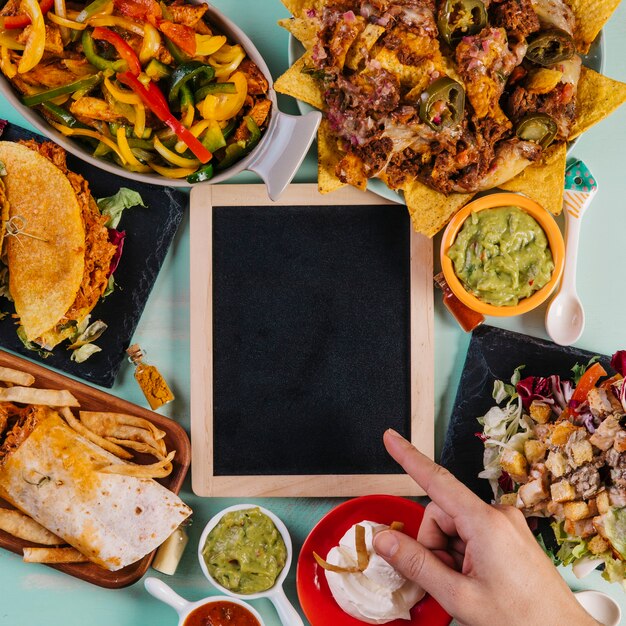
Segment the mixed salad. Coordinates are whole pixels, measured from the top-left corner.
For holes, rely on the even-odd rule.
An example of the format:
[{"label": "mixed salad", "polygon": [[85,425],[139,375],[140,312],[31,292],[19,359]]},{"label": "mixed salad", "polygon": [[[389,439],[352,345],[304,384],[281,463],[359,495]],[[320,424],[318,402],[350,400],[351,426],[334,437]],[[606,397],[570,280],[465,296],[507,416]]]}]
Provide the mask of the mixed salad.
[{"label": "mixed salad", "polygon": [[170,178],[186,178],[191,184],[210,179],[215,172],[231,166],[254,148],[268,122],[271,106],[268,81],[239,44],[230,41],[205,21],[206,4],[189,4],[179,0],[169,3],[152,0],[95,0],[85,5],[62,0],[7,0],[0,12],[0,69],[22,95],[22,104],[38,109],[52,126],[65,135],[90,144],[93,155],[108,159],[133,172],[155,172]]},{"label": "mixed salad", "polygon": [[617,373],[610,377],[595,357],[587,364],[573,367],[571,380],[563,380],[558,376],[521,378],[524,365],[516,369],[509,383],[496,380],[492,394],[497,404],[478,420],[484,430],[479,435],[484,443],[484,469],[478,476],[489,480],[496,502],[517,507],[528,517],[551,518],[557,549],[548,549],[540,536],[540,542],[556,564],[577,566],[595,561],[604,564],[603,577],[611,582],[621,582],[626,589],[626,383],[626,350],[613,354],[611,366]]}]

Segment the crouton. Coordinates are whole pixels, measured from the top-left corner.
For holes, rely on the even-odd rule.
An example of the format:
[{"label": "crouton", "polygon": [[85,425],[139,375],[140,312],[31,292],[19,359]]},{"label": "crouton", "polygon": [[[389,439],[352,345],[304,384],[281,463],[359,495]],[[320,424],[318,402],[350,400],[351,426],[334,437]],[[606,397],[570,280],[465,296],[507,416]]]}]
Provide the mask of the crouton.
[{"label": "crouton", "polygon": [[549,495],[541,479],[536,479],[521,486],[518,492],[519,499],[522,501],[524,508],[530,508],[549,498]]},{"label": "crouton", "polygon": [[601,554],[609,550],[609,543],[599,535],[595,535],[589,542],[587,546],[590,552],[596,555]]},{"label": "crouton", "polygon": [[616,451],[621,453],[626,451],[626,431],[622,429],[616,433],[613,445],[613,447]]},{"label": "crouton", "polygon": [[592,518],[585,518],[585,519],[574,521],[565,519],[564,530],[570,535],[586,538],[595,535],[596,533]]},{"label": "crouton", "polygon": [[565,420],[556,425],[556,426],[552,432],[550,439],[552,445],[558,446],[567,444],[569,437],[579,428],[567,420]]},{"label": "crouton", "polygon": [[576,501],[574,502],[569,502],[565,503],[563,507],[565,518],[571,521],[576,521],[590,517],[589,508],[585,502],[581,501]]},{"label": "crouton", "polygon": [[499,504],[509,506],[515,506],[518,498],[518,494],[514,492],[508,493],[502,495],[499,500]]},{"label": "crouton", "polygon": [[572,443],[570,458],[575,468],[593,460],[593,451],[591,443],[586,439]]},{"label": "crouton", "polygon": [[601,491],[596,497],[595,499],[598,512],[601,515],[607,512],[611,506],[608,493],[605,491]]},{"label": "crouton", "polygon": [[576,489],[566,480],[562,480],[552,484],[550,488],[552,500],[556,502],[565,502],[574,500],[576,496]]},{"label": "crouton", "polygon": [[567,465],[567,461],[566,457],[562,454],[558,452],[550,451],[547,459],[545,464],[547,469],[551,472],[554,477],[559,478],[563,476],[566,472],[568,468]]},{"label": "crouton", "polygon": [[534,399],[531,403],[529,410],[530,416],[536,423],[544,424],[548,422],[552,414],[551,406],[543,402]]},{"label": "crouton", "polygon": [[547,450],[546,446],[543,442],[536,440],[527,440],[524,444],[524,453],[529,464],[533,464],[543,460],[545,456]]},{"label": "crouton", "polygon": [[592,498],[589,500],[587,500],[587,504],[589,512],[589,517],[593,517],[598,515],[598,510],[597,505],[596,498]]},{"label": "crouton", "polygon": [[503,470],[507,472],[516,483],[523,483],[527,481],[528,477],[527,473],[528,469],[528,464],[526,458],[521,453],[511,449],[505,448],[502,453],[500,459],[500,464]]}]

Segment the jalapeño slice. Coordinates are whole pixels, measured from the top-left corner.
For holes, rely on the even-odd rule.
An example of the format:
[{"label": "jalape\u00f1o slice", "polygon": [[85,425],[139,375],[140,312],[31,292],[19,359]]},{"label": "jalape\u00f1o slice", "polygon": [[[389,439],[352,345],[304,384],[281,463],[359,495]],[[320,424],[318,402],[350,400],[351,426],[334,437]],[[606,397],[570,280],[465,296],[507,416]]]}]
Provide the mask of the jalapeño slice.
[{"label": "jalape\u00f1o slice", "polygon": [[449,45],[454,46],[465,36],[476,34],[482,30],[487,24],[487,12],[484,3],[480,0],[446,0],[443,5],[439,13],[438,22],[439,31],[441,35]]},{"label": "jalape\u00f1o slice", "polygon": [[572,58],[576,51],[575,43],[571,35],[562,29],[555,28],[544,31],[542,31],[529,38],[526,58],[535,64],[547,67],[567,60]]},{"label": "jalape\u00f1o slice", "polygon": [[451,78],[445,76],[434,81],[422,94],[420,99],[419,118],[434,130],[438,130],[458,124],[463,119],[465,100],[465,92],[463,86]]},{"label": "jalape\u00f1o slice", "polygon": [[518,124],[515,131],[518,138],[527,141],[532,141],[539,144],[542,148],[546,148],[552,143],[557,132],[557,125],[553,118],[544,113],[536,113],[525,116]]}]

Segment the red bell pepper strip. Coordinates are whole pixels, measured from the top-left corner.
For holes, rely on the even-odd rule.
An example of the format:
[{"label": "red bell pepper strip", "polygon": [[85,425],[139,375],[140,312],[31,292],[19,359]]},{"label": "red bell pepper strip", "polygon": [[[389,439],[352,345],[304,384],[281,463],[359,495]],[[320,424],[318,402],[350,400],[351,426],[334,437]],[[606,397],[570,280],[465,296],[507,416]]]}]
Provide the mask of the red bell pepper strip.
[{"label": "red bell pepper strip", "polygon": [[121,14],[133,19],[146,20],[155,26],[163,16],[162,7],[154,0],[114,0],[114,5],[117,13]]},{"label": "red bell pepper strip", "polygon": [[[25,14],[20,14],[12,16],[7,16],[2,19],[2,24],[5,29],[17,29],[24,28],[31,23],[31,17]],[[40,5],[41,11],[44,16],[51,10],[54,4],[54,0],[41,0]]]},{"label": "red bell pepper strip", "polygon": [[141,99],[146,106],[164,123],[176,134],[178,138],[186,144],[192,152],[202,163],[206,163],[210,161],[212,157],[212,153],[204,147],[200,141],[186,128],[174,116],[169,109],[166,98],[155,83],[151,81],[145,87],[131,72],[125,72],[116,75],[119,81],[132,89]]},{"label": "red bell pepper strip", "polygon": [[572,396],[571,400],[578,403],[581,403],[585,401],[590,390],[594,387],[596,383],[602,376],[606,376],[607,373],[600,363],[594,363],[591,367],[587,369],[580,379]]},{"label": "red bell pepper strip", "polygon": [[129,71],[136,76],[140,74],[142,70],[140,61],[137,55],[131,46],[118,34],[108,28],[102,27],[97,27],[93,29],[92,37],[93,39],[106,41],[114,47],[122,59],[127,63]]}]

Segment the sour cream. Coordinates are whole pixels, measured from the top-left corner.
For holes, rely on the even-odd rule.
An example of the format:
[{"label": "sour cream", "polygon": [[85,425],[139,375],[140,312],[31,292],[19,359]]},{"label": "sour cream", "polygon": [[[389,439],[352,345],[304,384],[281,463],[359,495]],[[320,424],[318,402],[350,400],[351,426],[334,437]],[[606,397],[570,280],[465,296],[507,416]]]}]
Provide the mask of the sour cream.
[{"label": "sour cream", "polygon": [[[363,521],[358,524],[365,529],[365,542],[369,557],[368,567],[362,572],[354,573],[338,573],[325,570],[326,578],[334,599],[345,612],[359,620],[372,624],[382,624],[398,619],[411,619],[410,609],[425,596],[425,591],[417,584],[408,580],[373,551],[372,539],[375,533],[389,527],[369,521]],[[327,563],[348,568],[357,566],[355,526],[351,527],[341,539],[338,546],[331,549],[326,557]]]}]

